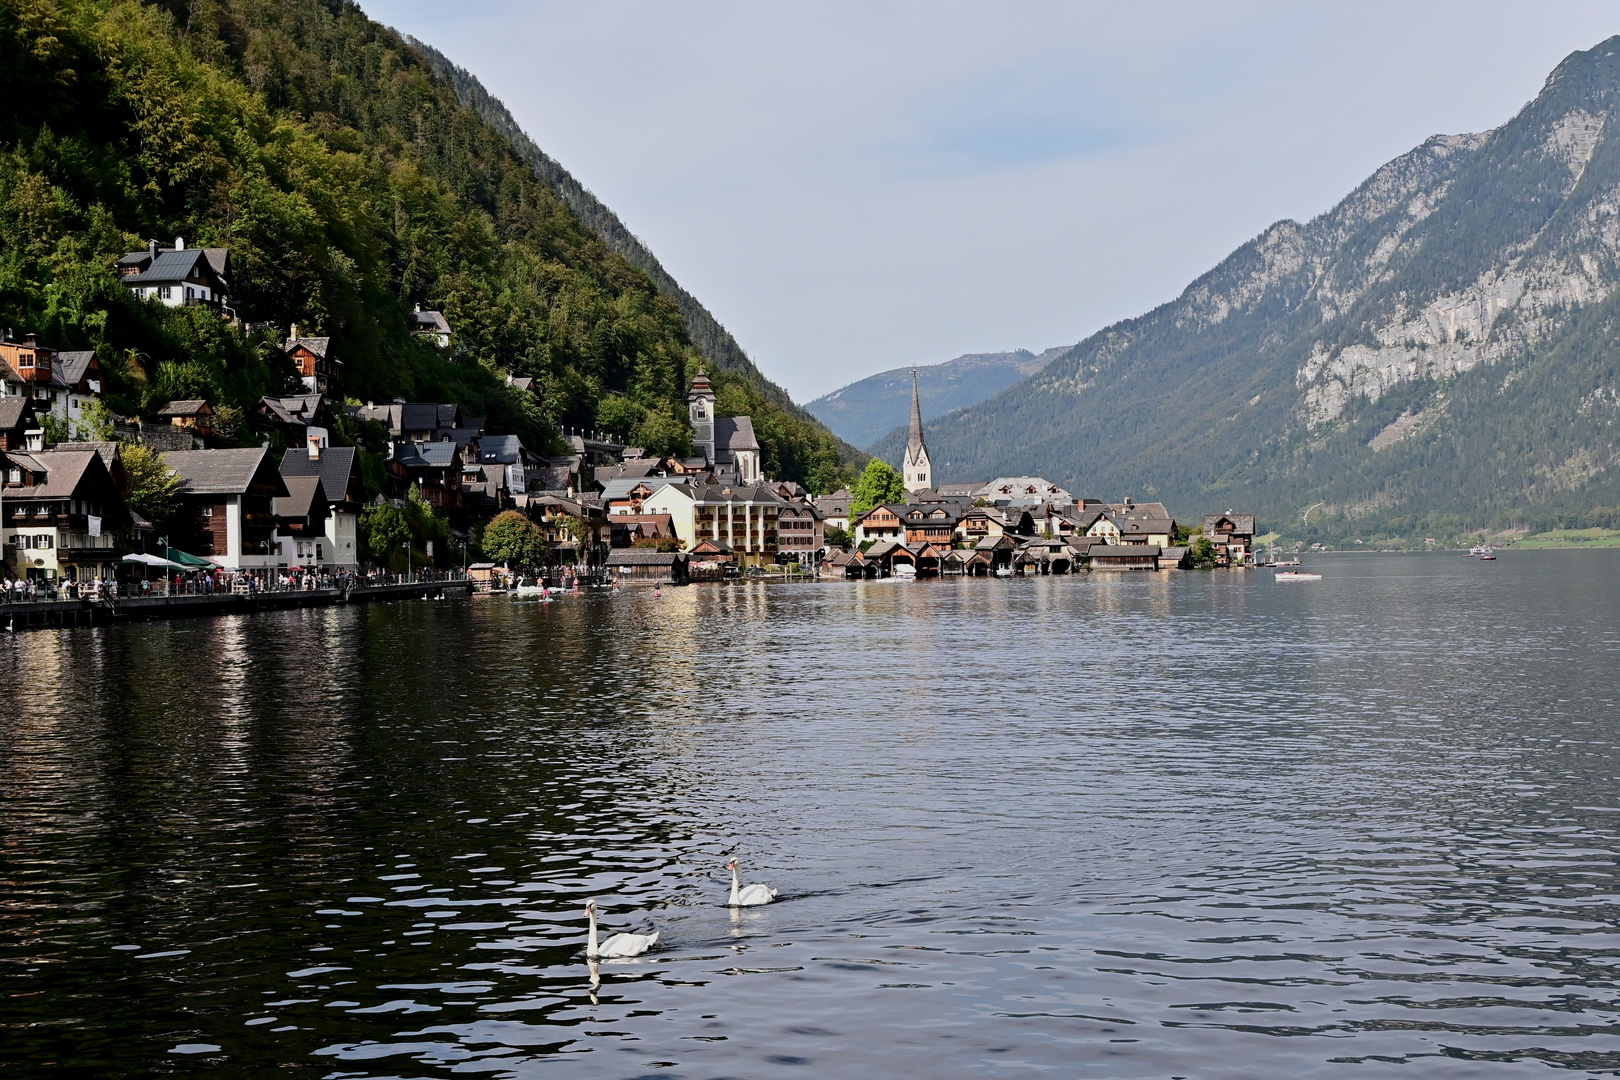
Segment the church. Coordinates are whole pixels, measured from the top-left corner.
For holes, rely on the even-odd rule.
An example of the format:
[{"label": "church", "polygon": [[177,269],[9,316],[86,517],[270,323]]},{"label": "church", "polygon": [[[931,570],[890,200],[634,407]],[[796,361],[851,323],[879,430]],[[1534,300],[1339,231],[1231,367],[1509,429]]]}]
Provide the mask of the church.
[{"label": "church", "polygon": [[917,381],[917,370],[913,367],[913,398],[911,408],[909,437],[903,463],[903,480],[906,491],[911,494],[932,488],[931,465],[924,441]]},{"label": "church", "polygon": [[760,447],[753,429],[751,416],[715,417],[716,396],[706,375],[700,370],[694,379],[688,396],[690,421],[694,434],[694,447],[704,459],[704,466],[721,475],[732,474],[735,483],[746,485],[755,484],[762,480]]}]

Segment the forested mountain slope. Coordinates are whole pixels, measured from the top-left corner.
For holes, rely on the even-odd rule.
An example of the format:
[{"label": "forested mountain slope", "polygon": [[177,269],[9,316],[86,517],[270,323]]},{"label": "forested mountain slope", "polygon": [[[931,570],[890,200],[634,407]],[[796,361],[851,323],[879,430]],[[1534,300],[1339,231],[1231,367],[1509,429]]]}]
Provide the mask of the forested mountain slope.
[{"label": "forested mountain slope", "polygon": [[[967,354],[941,364],[917,367],[918,395],[925,419],[977,404],[1041,369],[1057,356],[1067,351],[1067,347],[1047,350],[1038,355],[1022,349],[1009,352]],[[842,439],[863,446],[909,422],[912,387],[912,368],[897,368],[862,379],[805,404],[806,409]]]},{"label": "forested mountain slope", "polygon": [[[1275,528],[1334,536],[1455,532],[1474,527],[1620,521],[1620,456],[1615,426],[1620,404],[1620,48],[1620,37],[1561,62],[1535,100],[1500,128],[1482,135],[1438,136],[1384,166],[1335,208],[1305,225],[1283,220],[1243,246],[1169,304],[1095,334],[1039,373],[985,403],[927,425],[936,475],[944,482],[1032,471],[1089,494],[1161,499],[1182,516],[1229,506],[1258,510]],[[895,461],[904,437],[887,439],[877,452]]]},{"label": "forested mountain slope", "polygon": [[[594,233],[494,128],[414,49],[345,0],[31,0],[0,5],[0,62],[7,74],[6,108],[0,115],[0,322],[63,348],[95,348],[109,369],[109,399],[123,412],[149,411],[167,399],[201,397],[238,410],[285,386],[290,373],[276,346],[289,323],[332,339],[350,397],[454,400],[544,447],[561,424],[608,429],[660,451],[690,445],[684,397],[687,378],[707,358],[693,342],[680,306]],[[245,320],[274,327],[251,333],[227,327],[205,309],[166,309],[134,301],[111,273],[121,252],[175,237],[231,249],[234,303]],[[787,408],[756,371],[735,366],[714,372],[721,408],[753,413],[770,471],[824,488],[840,476],[839,446],[828,432]],[[445,311],[456,332],[456,349],[447,355],[411,335],[409,313],[413,303]],[[545,390],[542,408],[506,388],[506,374],[536,376]]]}]

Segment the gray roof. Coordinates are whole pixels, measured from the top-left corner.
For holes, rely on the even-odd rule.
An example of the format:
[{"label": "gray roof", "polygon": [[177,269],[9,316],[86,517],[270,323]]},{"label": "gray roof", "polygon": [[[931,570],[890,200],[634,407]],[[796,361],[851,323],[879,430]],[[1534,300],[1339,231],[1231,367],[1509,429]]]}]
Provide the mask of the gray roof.
[{"label": "gray roof", "polygon": [[1123,557],[1145,557],[1150,556],[1157,557],[1160,553],[1160,548],[1156,545],[1092,545],[1089,550],[1090,556],[1094,558]]},{"label": "gray roof", "polygon": [[84,378],[90,365],[96,355],[93,350],[77,350],[56,352],[53,359],[53,380],[65,386],[73,386]]},{"label": "gray roof", "polygon": [[[225,275],[228,258],[228,249],[220,247],[212,248],[190,248],[186,251],[202,251],[210,268],[223,280]],[[150,261],[151,257],[148,248],[126,253],[115,264],[122,267],[133,266],[144,266]],[[159,254],[173,252],[174,248],[159,247]]]},{"label": "gray roof", "polygon": [[408,468],[438,468],[458,465],[458,448],[454,442],[436,442],[418,443],[402,442],[395,444],[395,460]]},{"label": "gray roof", "polygon": [[15,428],[22,422],[24,415],[32,415],[32,399],[13,395],[6,397],[0,397],[0,430],[10,430]]},{"label": "gray roof", "polygon": [[678,483],[678,478],[660,477],[622,477],[610,480],[604,485],[601,496],[604,501],[628,498],[632,490],[639,486],[645,485],[655,491],[669,485]]},{"label": "gray roof", "polygon": [[[246,492],[270,454],[269,447],[211,450],[173,451],[163,454],[163,460],[183,481],[185,494],[241,494]],[[276,478],[277,484],[285,494],[285,484],[274,470],[265,470]]]},{"label": "gray roof", "polygon": [[479,457],[481,462],[507,465],[520,463],[526,450],[517,435],[490,435],[480,438]]},{"label": "gray roof", "polygon": [[321,450],[319,460],[310,460],[306,448],[294,448],[287,452],[281,461],[280,472],[284,478],[320,476],[329,501],[345,502],[351,477],[359,472],[356,448],[350,447],[329,447]]},{"label": "gray roof", "polygon": [[437,311],[419,309],[413,313],[417,332],[440,333],[450,333],[450,326],[441,312]]},{"label": "gray roof", "polygon": [[1255,531],[1255,515],[1249,514],[1214,514],[1204,516],[1204,532],[1208,535],[1212,535],[1216,530],[1216,523],[1225,518],[1231,521],[1235,533],[1248,535],[1252,536]]},{"label": "gray roof", "polygon": [[[128,283],[142,286],[178,283],[191,279],[199,264],[207,277],[220,278],[220,271],[216,270],[205,249],[189,248],[181,250],[168,250],[160,251],[157,258],[139,274],[124,280]],[[144,257],[147,252],[133,253]]]},{"label": "gray roof", "polygon": [[[88,471],[94,466],[100,468],[100,456],[95,450],[65,449],[53,449],[29,454],[25,456],[47,474],[44,483],[25,490],[28,498],[71,498]],[[13,455],[22,460],[24,455]]]},{"label": "gray roof", "polygon": [[283,476],[289,494],[276,499],[276,512],[278,516],[292,518],[325,517],[326,504],[329,500],[319,476]]},{"label": "gray roof", "polygon": [[196,416],[206,412],[213,412],[204,400],[179,400],[170,402],[157,412],[157,416],[176,417]]},{"label": "gray roof", "polygon": [[687,556],[682,553],[664,553],[648,548],[621,548],[610,550],[606,562],[607,566],[672,566],[687,561]]},{"label": "gray roof", "polygon": [[760,447],[754,432],[750,416],[728,417],[716,418],[714,428],[717,457],[719,449],[732,451],[747,450],[759,451]]},{"label": "gray roof", "polygon": [[324,359],[328,359],[328,352],[331,340],[329,337],[299,337],[295,338],[289,338],[283,348],[285,352],[290,352],[297,348],[302,348]]}]

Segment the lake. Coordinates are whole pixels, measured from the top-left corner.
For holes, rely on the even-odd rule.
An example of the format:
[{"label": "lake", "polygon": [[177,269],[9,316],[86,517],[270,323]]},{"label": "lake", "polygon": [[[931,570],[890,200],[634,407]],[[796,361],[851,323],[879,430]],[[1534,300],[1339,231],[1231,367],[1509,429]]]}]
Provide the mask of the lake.
[{"label": "lake", "polygon": [[[0,973],[0,1064],[19,1076],[54,1065],[102,1075],[626,1077],[1130,1077],[1501,1076],[1620,1071],[1620,712],[1620,552],[1507,552],[1493,564],[1441,554],[1315,557],[1320,582],[1274,583],[1268,571],[1082,575],[1072,578],[688,587],[541,604],[478,598],[16,634],[0,659]],[[606,930],[660,931],[657,948],[634,961],[585,964],[583,904],[596,897]],[[782,899],[735,914],[725,906],[730,856]]]}]

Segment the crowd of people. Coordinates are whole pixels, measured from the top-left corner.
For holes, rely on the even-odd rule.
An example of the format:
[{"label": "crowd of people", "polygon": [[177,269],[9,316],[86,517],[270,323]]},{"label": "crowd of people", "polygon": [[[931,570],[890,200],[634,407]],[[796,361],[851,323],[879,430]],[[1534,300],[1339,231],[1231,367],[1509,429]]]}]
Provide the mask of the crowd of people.
[{"label": "crowd of people", "polygon": [[418,571],[407,575],[378,570],[329,572],[294,568],[236,571],[218,569],[152,574],[125,583],[112,579],[85,581],[4,575],[0,580],[0,603],[18,603],[56,600],[115,599],[121,596],[162,596],[236,594],[255,595],[262,592],[308,591],[333,589],[345,592],[354,587],[455,580],[463,576],[461,571]]}]

